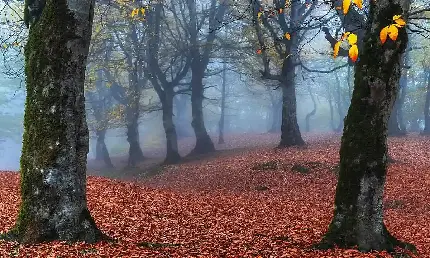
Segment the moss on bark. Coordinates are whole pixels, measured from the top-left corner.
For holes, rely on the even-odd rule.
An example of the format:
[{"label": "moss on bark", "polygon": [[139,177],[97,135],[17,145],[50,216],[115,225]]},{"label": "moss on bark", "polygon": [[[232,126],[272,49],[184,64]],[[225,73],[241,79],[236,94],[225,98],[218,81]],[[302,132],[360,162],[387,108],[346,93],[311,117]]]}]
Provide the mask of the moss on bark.
[{"label": "moss on bark", "polygon": [[383,46],[379,39],[379,33],[382,28],[390,24],[393,16],[399,14],[406,13],[406,9],[398,3],[384,0],[371,4],[369,20],[360,59],[356,64],[355,85],[350,107],[345,122],[344,133],[342,137],[340,153],[340,167],[339,178],[336,192],[334,216],[328,230],[318,247],[327,248],[336,246],[344,248],[351,248],[357,246],[361,251],[380,250],[392,251],[398,246],[414,250],[413,246],[402,242],[393,237],[388,231],[383,221],[383,192],[387,168],[387,128],[389,116],[397,94],[400,75],[400,60],[407,43],[407,35],[405,29],[400,29],[397,41],[387,41]]},{"label": "moss on bark", "polygon": [[[66,0],[48,1],[40,20],[30,28],[29,38],[25,50],[25,65],[27,97],[25,107],[23,145],[21,160],[21,196],[22,200],[16,225],[3,237],[25,243],[34,243],[57,239],[73,241],[80,240],[92,242],[102,239],[102,233],[97,228],[86,206],[85,174],[86,156],[88,152],[88,130],[86,124],[83,91],[83,84],[86,58],[91,32],[76,32],[81,25],[70,10]],[[90,26],[92,19],[92,4],[87,2],[90,6]]]}]

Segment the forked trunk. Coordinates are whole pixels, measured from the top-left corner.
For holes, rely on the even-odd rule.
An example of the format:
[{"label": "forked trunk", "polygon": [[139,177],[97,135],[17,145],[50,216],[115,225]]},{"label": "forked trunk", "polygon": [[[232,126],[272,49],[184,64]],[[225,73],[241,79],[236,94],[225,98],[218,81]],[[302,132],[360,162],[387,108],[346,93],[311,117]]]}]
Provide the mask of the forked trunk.
[{"label": "forked trunk", "polygon": [[351,103],[345,122],[344,132],[342,137],[340,153],[340,167],[339,178],[336,191],[334,217],[319,247],[326,248],[337,246],[343,248],[349,248],[357,246],[360,251],[381,250],[393,251],[396,246],[414,248],[410,245],[402,242],[393,237],[388,231],[384,223],[383,196],[387,167],[387,128],[390,112],[397,94],[400,75],[400,58],[406,47],[407,35],[405,28],[400,28],[398,39],[394,42],[389,39],[382,46],[379,36],[381,29],[390,24],[393,16],[406,13],[409,9],[409,0],[381,0],[370,3],[370,15],[360,59],[355,66],[355,84]]},{"label": "forked trunk", "polygon": [[55,240],[96,242],[104,236],[97,227],[87,208],[86,193],[86,161],[89,145],[89,136],[86,122],[84,90],[85,69],[91,35],[94,1],[85,1],[47,0],[40,18],[32,16],[33,12],[27,13],[30,24],[29,38],[25,50],[25,65],[27,95],[25,109],[23,146],[21,160],[21,205],[16,225],[4,237],[24,243],[34,243]]}]

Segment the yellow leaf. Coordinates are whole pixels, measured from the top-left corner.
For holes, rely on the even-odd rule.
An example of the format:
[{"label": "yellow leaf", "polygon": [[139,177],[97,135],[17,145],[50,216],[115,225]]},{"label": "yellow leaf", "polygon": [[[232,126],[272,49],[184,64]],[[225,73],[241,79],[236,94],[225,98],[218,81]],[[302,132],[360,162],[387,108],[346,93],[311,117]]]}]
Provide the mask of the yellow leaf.
[{"label": "yellow leaf", "polygon": [[357,35],[353,33],[351,33],[350,35],[349,33],[348,40],[349,44],[351,45],[355,45],[357,42]]},{"label": "yellow leaf", "polygon": [[334,57],[335,59],[338,55],[339,49],[340,49],[341,41],[337,41],[334,46],[333,58]]},{"label": "yellow leaf", "polygon": [[140,9],[136,8],[132,10],[131,16],[132,18],[137,15],[138,15],[139,11],[139,10]]},{"label": "yellow leaf", "polygon": [[384,44],[386,41],[388,34],[388,29],[389,27],[387,26],[383,28],[380,32],[380,39],[382,44]]},{"label": "yellow leaf", "polygon": [[397,24],[395,25],[400,25],[398,26],[397,27],[401,26],[399,27],[402,27],[406,25],[406,22],[401,18],[399,18],[393,21]]},{"label": "yellow leaf", "polygon": [[145,13],[146,9],[144,8],[142,8],[140,9],[143,16],[145,15]]},{"label": "yellow leaf", "polygon": [[356,4],[359,9],[362,9],[362,0],[353,0],[353,3]]},{"label": "yellow leaf", "polygon": [[258,12],[257,17],[260,18],[262,14],[262,12]]},{"label": "yellow leaf", "polygon": [[284,35],[287,40],[290,40],[291,39],[291,35],[287,32],[288,33],[284,33],[286,34]]},{"label": "yellow leaf", "polygon": [[401,15],[394,15],[393,17],[393,21],[394,21],[401,18]]},{"label": "yellow leaf", "polygon": [[358,49],[357,45],[352,45],[350,49],[349,50],[349,56],[350,58],[353,62],[357,62],[356,61],[358,57]]},{"label": "yellow leaf", "polygon": [[398,28],[396,26],[392,25],[391,24],[388,28],[388,35],[390,38],[391,39],[394,41],[397,39],[398,35]]},{"label": "yellow leaf", "polygon": [[3,48],[7,49],[8,47],[6,43],[4,43],[3,46]]},{"label": "yellow leaf", "polygon": [[343,5],[342,3],[343,7],[342,5],[343,9],[343,13],[345,16],[348,12],[351,4],[351,0],[343,0]]}]

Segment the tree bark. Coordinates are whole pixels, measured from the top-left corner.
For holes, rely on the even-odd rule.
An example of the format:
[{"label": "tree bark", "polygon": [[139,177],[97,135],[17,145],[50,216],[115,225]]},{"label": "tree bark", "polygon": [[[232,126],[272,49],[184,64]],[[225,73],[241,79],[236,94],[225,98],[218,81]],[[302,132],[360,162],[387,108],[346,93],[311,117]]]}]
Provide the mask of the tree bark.
[{"label": "tree bark", "polygon": [[298,54],[297,48],[298,44],[294,31],[291,36],[291,42],[289,46],[291,49],[286,53],[292,53],[292,56],[284,59],[282,70],[282,74],[283,80],[281,85],[283,97],[282,114],[281,135],[281,139],[278,147],[301,146],[305,144],[300,132],[297,120],[297,111],[295,81],[295,66],[293,62],[294,57]]},{"label": "tree bark", "polygon": [[204,92],[203,85],[202,81],[204,72],[200,66],[200,62],[193,58],[192,73],[192,77],[191,81],[192,87],[191,101],[192,111],[192,122],[191,124],[194,130],[196,141],[195,146],[191,152],[191,154],[202,154],[212,152],[216,150],[213,143],[207,132],[206,128],[204,124],[203,107]]},{"label": "tree bark", "polygon": [[103,160],[105,164],[108,168],[112,168],[114,167],[111,161],[109,153],[105,143],[105,139],[106,129],[104,128],[100,129],[99,128],[96,132],[97,137],[96,148],[96,160]]},{"label": "tree bark", "polygon": [[137,71],[137,63],[134,67],[130,67],[131,71],[129,71],[129,77],[130,93],[127,94],[127,99],[128,99],[125,112],[126,112],[127,134],[127,140],[129,144],[129,152],[128,167],[135,167],[137,163],[144,160],[143,152],[140,146],[139,133],[138,129],[139,125],[138,121],[139,117],[139,111],[141,92],[141,88],[139,82]]},{"label": "tree bark", "polygon": [[164,163],[169,164],[173,164],[178,163],[181,159],[178,151],[178,147],[177,136],[175,126],[173,122],[173,99],[174,95],[173,92],[173,88],[165,88],[164,92],[165,96],[162,102],[163,120],[163,124],[165,132],[166,140],[166,157]]},{"label": "tree bark", "polygon": [[407,34],[405,28],[399,29],[399,36],[395,42],[389,40],[382,46],[379,37],[379,33],[383,27],[387,26],[394,15],[408,13],[410,0],[381,0],[370,3],[370,12],[360,56],[355,68],[355,78],[353,95],[350,107],[345,122],[344,133],[342,137],[340,153],[340,172],[336,191],[334,217],[319,247],[326,248],[337,246],[343,248],[349,248],[357,246],[360,251],[381,250],[393,251],[396,246],[414,249],[412,245],[401,242],[389,233],[383,221],[383,194],[387,168],[387,126],[390,113],[397,95],[401,68],[401,55],[405,50],[407,42]]},{"label": "tree bark", "polygon": [[47,0],[40,17],[31,17],[32,13],[27,13],[30,26],[29,38],[25,50],[25,67],[27,96],[25,109],[23,146],[21,160],[21,206],[16,224],[4,237],[24,243],[34,243],[55,240],[96,242],[104,237],[96,225],[87,207],[86,194],[86,161],[89,145],[89,137],[85,114],[84,89],[85,69],[91,35],[94,1],[85,1]]}]

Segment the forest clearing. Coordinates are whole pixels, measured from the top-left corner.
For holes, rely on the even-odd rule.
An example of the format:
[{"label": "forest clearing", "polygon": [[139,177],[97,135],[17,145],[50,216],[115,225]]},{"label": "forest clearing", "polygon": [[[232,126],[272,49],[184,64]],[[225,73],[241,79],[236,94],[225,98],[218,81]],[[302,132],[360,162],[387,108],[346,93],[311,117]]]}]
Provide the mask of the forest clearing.
[{"label": "forest clearing", "polygon": [[[312,245],[320,241],[332,217],[336,183],[336,170],[339,159],[340,136],[331,134],[303,134],[308,146],[279,149],[274,149],[278,135],[246,135],[253,138],[252,142],[267,147],[261,148],[246,146],[249,141],[245,138],[226,136],[227,141],[237,144],[228,148],[248,148],[247,150],[168,166],[159,171],[159,175],[141,178],[138,182],[115,180],[97,176],[88,176],[87,195],[89,209],[100,229],[118,242],[101,242],[94,244],[56,242],[26,246],[21,246],[12,242],[0,241],[0,253],[5,257],[393,257],[385,252],[361,253],[357,250],[350,249],[314,250]],[[430,206],[430,154],[426,149],[430,142],[430,138],[412,134],[406,137],[392,137],[388,139],[389,153],[394,162],[389,164],[384,197],[385,222],[392,234],[416,245],[420,257],[430,257],[430,231],[428,231]],[[0,228],[3,233],[14,225],[19,206],[19,174],[10,172],[0,172]]]}]

